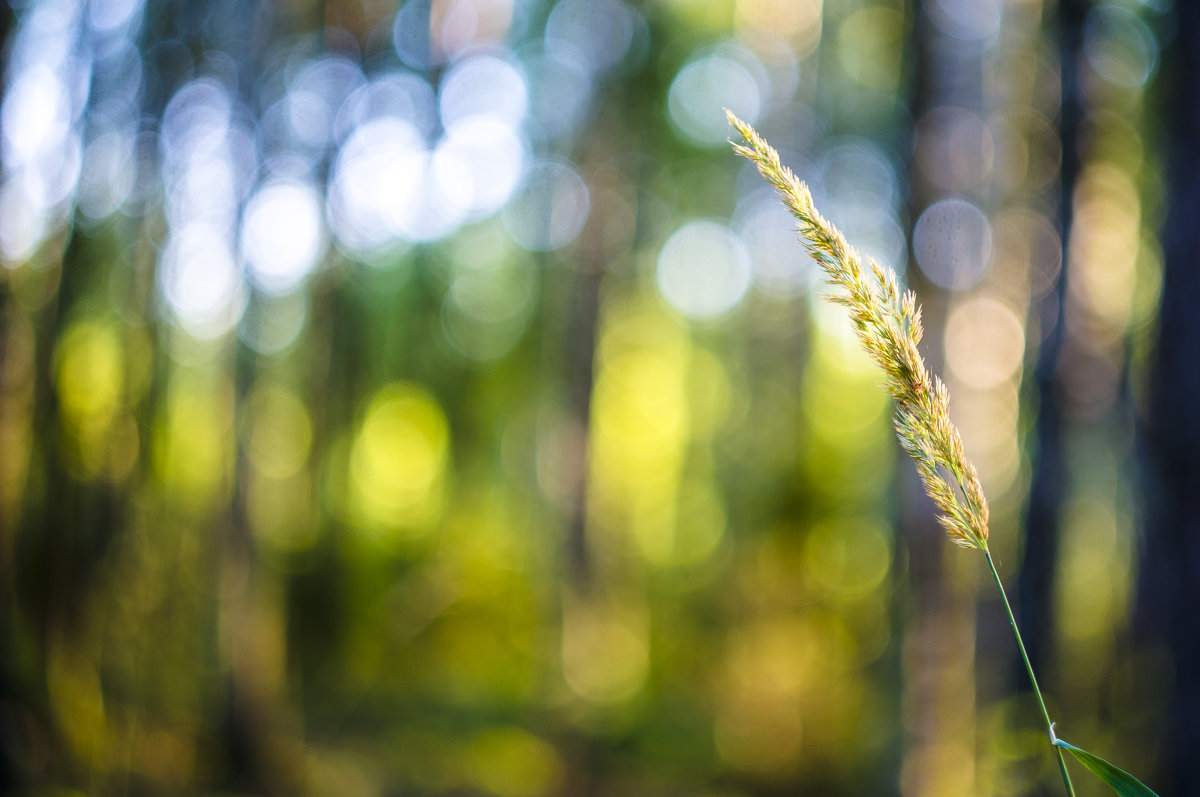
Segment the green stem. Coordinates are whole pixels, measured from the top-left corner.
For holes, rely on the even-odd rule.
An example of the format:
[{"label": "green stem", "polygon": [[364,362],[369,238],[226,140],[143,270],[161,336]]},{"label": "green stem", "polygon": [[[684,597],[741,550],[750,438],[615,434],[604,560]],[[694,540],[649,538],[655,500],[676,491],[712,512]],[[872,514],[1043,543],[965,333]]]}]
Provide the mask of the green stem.
[{"label": "green stem", "polygon": [[[1044,700],[1039,687],[1005,590],[997,571],[989,550],[985,547],[983,551],[990,569],[1000,593],[1022,658],[1046,725],[1049,736],[1053,740],[1053,733],[1052,724]],[[1069,797],[1076,797],[1065,763],[1061,749],[1056,746],[1052,746],[1057,757],[1059,769]]]}]

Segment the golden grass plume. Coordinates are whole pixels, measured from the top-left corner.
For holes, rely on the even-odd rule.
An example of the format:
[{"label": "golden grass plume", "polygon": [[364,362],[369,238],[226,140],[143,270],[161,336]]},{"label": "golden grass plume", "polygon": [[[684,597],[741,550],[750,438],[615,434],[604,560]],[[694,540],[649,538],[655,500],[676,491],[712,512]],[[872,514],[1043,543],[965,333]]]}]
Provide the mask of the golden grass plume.
[{"label": "golden grass plume", "polygon": [[733,144],[734,152],[752,161],[765,179],[779,192],[785,205],[797,221],[797,232],[805,248],[838,292],[826,298],[847,308],[859,341],[885,374],[884,385],[895,401],[895,427],[901,445],[914,461],[925,488],[940,511],[939,521],[957,545],[987,550],[989,507],[974,465],[967,459],[959,432],[949,418],[949,392],[940,378],[931,375],[917,347],[922,335],[921,312],[912,291],[901,293],[894,273],[870,258],[868,274],[857,251],[847,243],[840,231],[821,216],[814,206],[809,188],[780,162],[778,153],[749,125],[727,110],[728,119],[749,145]]}]

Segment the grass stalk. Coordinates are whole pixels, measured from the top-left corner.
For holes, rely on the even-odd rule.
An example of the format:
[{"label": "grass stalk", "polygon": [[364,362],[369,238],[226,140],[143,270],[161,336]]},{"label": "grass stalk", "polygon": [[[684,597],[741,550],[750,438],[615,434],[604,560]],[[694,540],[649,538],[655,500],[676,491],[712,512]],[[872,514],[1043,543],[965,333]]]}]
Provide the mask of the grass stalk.
[{"label": "grass stalk", "polygon": [[733,144],[735,152],[753,162],[764,178],[780,193],[783,203],[796,219],[798,235],[811,257],[823,271],[828,284],[839,291],[826,299],[846,307],[859,342],[885,374],[884,386],[895,401],[895,427],[900,444],[912,458],[925,489],[939,510],[938,521],[957,546],[979,549],[984,554],[1000,594],[1043,717],[1068,796],[1076,797],[1060,747],[1055,744],[1052,724],[1005,591],[988,548],[988,504],[974,466],[966,456],[960,433],[949,417],[949,393],[943,381],[929,371],[917,347],[922,335],[921,310],[912,291],[901,292],[894,272],[869,259],[865,268],[858,252],[847,243],[840,231],[817,212],[808,188],[779,159],[778,153],[750,126],[727,111],[729,121],[749,144]]},{"label": "grass stalk", "polygon": [[1075,792],[1065,762],[1061,748],[1053,745],[1054,735],[1052,723],[1021,635],[1007,595],[989,550],[985,548],[983,551],[990,570],[1000,594],[1019,650],[1040,709],[1047,728],[1048,735],[1056,755],[1058,766],[1069,797],[1075,797]]}]

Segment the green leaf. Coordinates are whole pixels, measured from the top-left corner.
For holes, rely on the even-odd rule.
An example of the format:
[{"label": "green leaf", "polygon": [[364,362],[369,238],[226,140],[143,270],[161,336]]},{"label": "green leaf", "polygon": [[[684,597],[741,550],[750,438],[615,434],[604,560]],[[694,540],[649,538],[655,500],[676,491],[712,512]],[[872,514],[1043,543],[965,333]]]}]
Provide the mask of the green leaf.
[{"label": "green leaf", "polygon": [[1155,793],[1131,775],[1097,756],[1055,737],[1053,744],[1069,752],[1089,770],[1112,788],[1115,792],[1123,797],[1158,797]]}]

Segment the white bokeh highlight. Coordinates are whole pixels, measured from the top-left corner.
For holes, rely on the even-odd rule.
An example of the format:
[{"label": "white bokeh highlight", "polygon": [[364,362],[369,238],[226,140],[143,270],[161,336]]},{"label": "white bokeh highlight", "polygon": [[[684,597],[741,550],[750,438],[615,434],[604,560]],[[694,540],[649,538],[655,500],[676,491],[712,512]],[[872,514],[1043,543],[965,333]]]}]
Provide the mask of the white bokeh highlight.
[{"label": "white bokeh highlight", "polygon": [[724,225],[711,220],[698,220],[687,223],[672,234],[661,250],[657,265],[657,284],[665,300],[680,313],[694,320],[713,319],[727,313],[739,303],[746,293],[751,281],[750,258],[741,240]]},{"label": "white bokeh highlight", "polygon": [[249,274],[258,288],[270,294],[282,294],[290,292],[302,284],[325,253],[327,240],[324,223],[322,197],[311,184],[287,180],[268,183],[260,187],[247,203],[243,215],[240,241]]},{"label": "white bokeh highlight", "polygon": [[667,109],[671,121],[686,138],[694,143],[709,147],[724,146],[729,134],[729,126],[723,109],[728,108],[748,123],[755,124],[763,103],[759,83],[747,67],[731,56],[718,52],[698,58],[684,65],[672,82],[668,92]]},{"label": "white bokeh highlight", "polygon": [[237,323],[245,306],[246,296],[242,275],[223,231],[205,223],[192,223],[173,234],[162,255],[159,273],[160,290],[175,318],[183,328],[196,338],[211,339],[226,333]]}]

